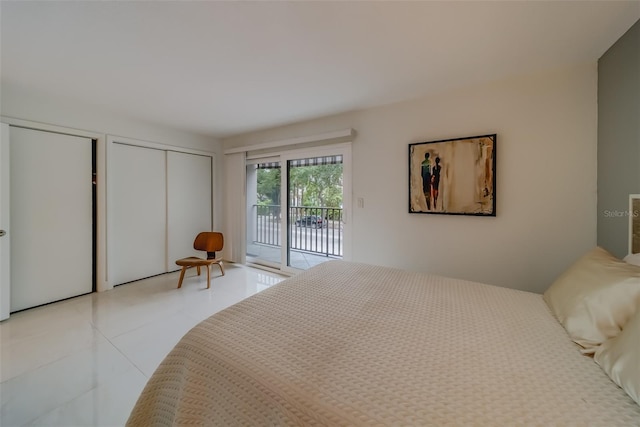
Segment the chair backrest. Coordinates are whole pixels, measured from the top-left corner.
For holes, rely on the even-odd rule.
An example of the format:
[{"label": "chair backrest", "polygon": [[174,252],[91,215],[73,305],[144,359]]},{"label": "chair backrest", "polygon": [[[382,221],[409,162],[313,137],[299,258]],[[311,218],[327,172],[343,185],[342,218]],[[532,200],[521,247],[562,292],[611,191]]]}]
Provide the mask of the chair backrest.
[{"label": "chair backrest", "polygon": [[209,258],[215,258],[215,252],[222,250],[224,242],[223,234],[219,232],[200,232],[196,237],[193,244],[194,249],[207,252]]}]

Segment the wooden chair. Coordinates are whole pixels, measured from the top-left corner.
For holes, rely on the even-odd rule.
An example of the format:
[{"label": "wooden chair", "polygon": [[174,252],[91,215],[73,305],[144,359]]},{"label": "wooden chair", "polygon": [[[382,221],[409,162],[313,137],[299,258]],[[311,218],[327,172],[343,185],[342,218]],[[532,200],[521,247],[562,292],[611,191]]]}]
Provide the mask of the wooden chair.
[{"label": "wooden chair", "polygon": [[216,258],[216,252],[222,250],[223,246],[223,234],[218,232],[201,232],[196,237],[193,244],[194,249],[207,252],[207,258],[189,257],[177,260],[176,264],[182,267],[178,284],[178,288],[181,288],[184,276],[187,269],[191,267],[196,267],[198,276],[201,272],[201,267],[206,267],[207,271],[207,289],[210,288],[210,269],[212,264],[217,264],[219,267],[223,276],[225,275],[222,263],[222,258]]}]

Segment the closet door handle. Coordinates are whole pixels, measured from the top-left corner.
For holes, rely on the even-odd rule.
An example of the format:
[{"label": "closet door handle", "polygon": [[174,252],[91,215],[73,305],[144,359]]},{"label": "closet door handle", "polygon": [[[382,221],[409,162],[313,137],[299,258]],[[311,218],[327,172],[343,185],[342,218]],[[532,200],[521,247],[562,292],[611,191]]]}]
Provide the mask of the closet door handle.
[{"label": "closet door handle", "polygon": [[0,237],[2,237],[6,235],[6,231],[4,230],[0,230]]}]

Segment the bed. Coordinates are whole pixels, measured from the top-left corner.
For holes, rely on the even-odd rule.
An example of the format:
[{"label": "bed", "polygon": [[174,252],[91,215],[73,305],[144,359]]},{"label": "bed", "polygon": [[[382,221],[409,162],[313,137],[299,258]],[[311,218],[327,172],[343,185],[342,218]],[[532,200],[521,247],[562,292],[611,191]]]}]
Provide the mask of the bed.
[{"label": "bed", "polygon": [[332,426],[385,425],[402,426],[447,425],[640,425],[640,408],[568,334],[541,295],[455,279],[343,261],[331,261],[308,270],[224,310],[201,322],[183,337],[150,378],[128,420],[128,425],[275,425],[328,425]]}]

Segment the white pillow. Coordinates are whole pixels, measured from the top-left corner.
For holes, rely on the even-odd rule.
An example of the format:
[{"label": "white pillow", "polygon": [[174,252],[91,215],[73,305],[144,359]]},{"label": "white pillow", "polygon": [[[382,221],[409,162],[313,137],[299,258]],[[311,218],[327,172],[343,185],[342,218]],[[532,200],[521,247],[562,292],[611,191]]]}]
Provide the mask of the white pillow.
[{"label": "white pillow", "polygon": [[593,353],[600,344],[618,335],[624,326],[640,305],[640,267],[623,262],[600,247],[596,247],[577,261],[554,282],[544,294],[544,299],[573,340],[584,348],[583,353]]},{"label": "white pillow", "polygon": [[623,260],[628,263],[631,264],[638,266],[640,266],[640,253],[635,253],[637,254],[630,254],[626,256]]},{"label": "white pillow", "polygon": [[633,400],[640,405],[640,309],[625,326],[621,333],[615,338],[607,341],[598,348],[594,356],[595,360],[615,383],[624,389]]}]

